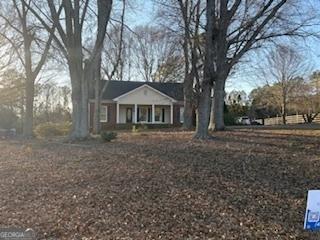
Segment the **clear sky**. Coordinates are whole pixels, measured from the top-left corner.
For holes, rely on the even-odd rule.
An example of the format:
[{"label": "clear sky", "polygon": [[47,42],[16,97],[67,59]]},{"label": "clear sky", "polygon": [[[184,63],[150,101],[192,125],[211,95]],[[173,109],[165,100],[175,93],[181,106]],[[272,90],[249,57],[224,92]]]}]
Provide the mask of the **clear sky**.
[{"label": "clear sky", "polygon": [[131,1],[130,8],[130,12],[127,17],[127,24],[131,26],[141,25],[154,24],[154,17],[156,9],[152,1],[153,0],[134,0],[136,1]]},{"label": "clear sky", "polygon": [[[254,57],[247,58],[244,60],[248,63],[243,65],[238,66],[235,73],[231,76],[226,85],[227,91],[236,90],[243,90],[249,93],[253,89],[266,83],[266,80],[261,78],[261,76],[258,76],[257,71],[254,66],[258,63],[263,66],[264,58],[266,57],[261,54],[260,56],[254,55]],[[316,70],[320,70],[320,46],[319,48],[320,40],[313,38],[309,38],[302,40],[296,39],[292,41],[310,67],[310,72]],[[155,7],[151,0],[138,0],[134,2],[135,7],[130,15],[128,21],[131,26],[149,24],[157,24],[154,18],[155,11]],[[320,1],[316,0],[309,0],[313,1],[317,8],[320,9]],[[320,27],[317,27],[319,32],[320,32]]]},{"label": "clear sky", "polygon": [[[261,55],[254,55],[254,57],[246,58],[246,64],[242,64],[237,67],[236,71],[230,78],[227,83],[226,87],[227,91],[236,90],[243,90],[249,93],[253,89],[266,83],[266,80],[258,76],[257,71],[254,66],[255,66],[259,63],[262,66],[265,61],[265,56]],[[136,25],[156,25],[157,21],[155,18],[156,8],[153,3],[153,0],[137,0],[130,2],[130,9],[126,17],[126,23],[129,27],[133,29]],[[310,72],[314,70],[320,70],[320,50],[319,46],[320,40],[312,39],[311,38],[304,40],[297,40],[293,41],[296,47],[300,51],[310,66]],[[319,8],[320,10],[320,3]],[[320,33],[320,26],[319,31]]]}]

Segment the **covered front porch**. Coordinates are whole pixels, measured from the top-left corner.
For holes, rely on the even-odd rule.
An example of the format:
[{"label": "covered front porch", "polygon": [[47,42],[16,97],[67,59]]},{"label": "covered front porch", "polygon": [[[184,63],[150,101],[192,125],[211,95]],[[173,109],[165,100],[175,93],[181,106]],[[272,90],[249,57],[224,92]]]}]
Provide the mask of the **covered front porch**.
[{"label": "covered front porch", "polygon": [[146,104],[124,104],[116,103],[116,114],[117,112],[116,123],[119,124],[126,124],[130,123],[139,124],[173,124],[173,105],[168,105]]}]

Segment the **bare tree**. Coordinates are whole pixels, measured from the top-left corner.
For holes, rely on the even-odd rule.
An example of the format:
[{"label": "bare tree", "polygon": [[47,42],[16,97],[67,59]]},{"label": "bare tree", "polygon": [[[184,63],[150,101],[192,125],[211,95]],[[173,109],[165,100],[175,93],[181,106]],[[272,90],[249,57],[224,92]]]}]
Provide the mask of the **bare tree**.
[{"label": "bare tree", "polygon": [[303,85],[303,80],[300,76],[306,75],[307,68],[305,63],[300,55],[292,48],[282,45],[278,45],[274,50],[269,53],[268,58],[268,62],[267,66],[264,66],[264,71],[268,80],[268,81],[272,82],[275,88],[276,96],[280,99],[281,105],[281,113],[283,121],[283,124],[286,124],[286,119],[288,107],[289,102],[295,92],[299,91],[299,88]]},{"label": "bare tree", "polygon": [[24,74],[22,74],[15,69],[11,68],[7,68],[6,70],[2,71],[1,70],[0,81],[0,105],[8,108],[12,110],[18,114],[22,118],[23,118],[25,105],[24,103],[25,99],[25,79]]},{"label": "bare tree", "polygon": [[320,112],[320,87],[319,72],[314,72],[310,77],[310,78],[304,80],[298,87],[297,91],[296,92],[295,90],[293,103],[294,107],[298,113],[302,114],[304,119],[305,123],[311,123],[319,116]]},{"label": "bare tree", "polygon": [[[120,80],[118,81],[124,80],[122,75],[124,75],[122,66],[126,60],[126,56],[124,53],[126,43],[124,37],[125,33],[124,28],[124,23],[119,24],[121,25],[116,25],[108,31],[107,41],[106,41],[103,52],[102,67],[102,73],[104,77],[108,80]],[[125,10],[125,5],[124,8]],[[123,12],[124,14],[124,9]]]},{"label": "bare tree", "polygon": [[[17,0],[13,0],[10,2],[6,2],[0,13],[0,17],[4,22],[5,29],[0,34],[11,46],[14,50],[14,54],[20,62],[23,67],[26,82],[25,87],[25,112],[23,127],[23,135],[30,138],[33,134],[33,115],[35,87],[35,81],[44,65],[53,39],[51,32],[54,33],[55,27],[48,25],[50,32],[48,37],[46,34],[38,35],[37,30],[41,29],[41,24],[38,23],[30,13],[26,4],[24,1]],[[61,12],[60,8],[57,13],[58,17]]]},{"label": "bare tree", "polygon": [[193,87],[195,82],[199,85],[200,80],[200,76],[199,72],[203,68],[199,67],[199,62],[202,60],[201,55],[201,37],[200,32],[201,18],[203,10],[201,0],[184,0],[179,0],[179,5],[183,21],[183,28],[184,32],[183,39],[183,47],[185,63],[184,93],[184,129],[191,129],[193,126],[193,110],[196,105],[194,95]]},{"label": "bare tree", "polygon": [[183,80],[184,70],[184,64],[183,57],[179,54],[175,54],[171,56],[170,56],[157,66],[157,69],[155,73],[153,78],[155,82],[180,82],[182,78]]},{"label": "bare tree", "polygon": [[169,59],[179,55],[179,50],[177,47],[176,41],[166,29],[157,27],[140,26],[135,29],[136,34],[134,48],[135,61],[136,65],[138,71],[145,81],[149,82],[160,81],[165,81],[161,79],[162,75],[159,75],[159,70]]},{"label": "bare tree", "polygon": [[[73,108],[72,119],[72,131],[70,137],[73,139],[82,139],[87,137],[89,133],[88,118],[88,83],[94,81],[95,77],[95,73],[99,67],[103,45],[105,38],[107,25],[109,21],[113,0],[102,0],[92,1],[88,0],[82,1],[73,1],[69,0],[59,1],[55,1],[49,0],[45,2],[35,0],[28,4],[28,8],[44,26],[46,30],[52,33],[49,23],[52,22],[57,29],[58,34],[53,34],[53,39],[68,62],[69,71],[72,89],[72,104]],[[83,51],[84,47],[84,27],[87,21],[94,21],[96,18],[96,31],[94,43],[86,59]],[[59,9],[62,9],[65,18],[59,18]],[[40,8],[48,9],[48,14]]]},{"label": "bare tree", "polygon": [[214,86],[214,122],[216,130],[223,130],[224,126],[223,115],[226,80],[234,66],[238,63],[246,53],[261,46],[269,40],[282,36],[305,36],[309,34],[304,29],[313,19],[312,15],[306,11],[306,5],[303,4],[304,11],[301,15],[301,6],[298,1],[276,0],[261,1],[223,0],[207,0],[207,21],[205,50],[210,59],[205,60],[211,62],[204,72],[204,79],[201,85],[201,95],[199,100],[200,104],[198,112],[198,125],[196,136],[198,138],[208,138],[207,121],[211,112],[207,112],[208,106],[200,106],[203,104],[207,104],[211,94],[211,90],[206,89]]},{"label": "bare tree", "polygon": [[207,20],[206,24],[205,45],[205,53],[204,74],[199,95],[197,114],[197,125],[196,132],[194,137],[198,139],[206,139],[210,138],[208,131],[208,127],[210,118],[211,100],[211,91],[217,70],[217,66],[216,51],[217,53],[216,29],[215,30],[216,25],[215,20],[216,22],[216,1],[212,0],[207,0],[206,18]]},{"label": "bare tree", "polygon": [[156,0],[159,6],[159,18],[162,20],[162,24],[166,26],[170,31],[180,39],[181,47],[183,51],[184,71],[184,121],[183,125],[184,129],[192,129],[193,125],[193,116],[194,110],[197,106],[197,92],[200,79],[202,75],[204,58],[202,51],[203,45],[203,34],[202,36],[203,28],[202,21],[205,10],[205,1],[201,0],[180,0],[176,1],[170,0]]},{"label": "bare tree", "polygon": [[71,115],[70,107],[71,93],[69,86],[58,86],[57,84],[50,82],[46,83],[40,83],[36,84],[36,91],[37,93],[35,99],[35,124],[38,124],[46,122],[69,122]]},{"label": "bare tree", "polygon": [[[126,0],[123,0],[122,3],[123,4],[122,9],[121,18],[119,27],[115,27],[112,32],[112,35],[108,34],[108,43],[104,44],[104,48],[101,53],[99,60],[100,62],[95,70],[95,85],[94,89],[95,99],[94,105],[93,124],[93,133],[97,134],[100,133],[101,128],[100,119],[101,100],[104,93],[108,85],[108,82],[101,86],[101,69],[109,81],[113,80],[113,77],[117,74],[122,62],[123,52],[123,43],[124,25],[124,21],[126,10]],[[104,55],[104,61],[100,58]],[[112,47],[110,50],[110,45]],[[122,76],[122,74],[119,75]]]}]

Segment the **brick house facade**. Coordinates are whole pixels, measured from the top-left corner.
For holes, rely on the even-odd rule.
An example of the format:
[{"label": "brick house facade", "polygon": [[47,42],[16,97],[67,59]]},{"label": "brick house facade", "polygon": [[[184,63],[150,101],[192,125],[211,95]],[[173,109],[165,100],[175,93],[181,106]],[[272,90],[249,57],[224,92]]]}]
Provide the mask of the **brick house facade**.
[{"label": "brick house facade", "polygon": [[[101,114],[100,118],[102,129],[112,129],[141,124],[150,125],[173,126],[181,126],[183,121],[183,84],[179,83],[153,83],[139,82],[117,81],[103,81],[103,84],[108,84],[102,98],[101,109]],[[89,105],[89,115],[90,129],[93,125],[94,103],[92,93]]]}]

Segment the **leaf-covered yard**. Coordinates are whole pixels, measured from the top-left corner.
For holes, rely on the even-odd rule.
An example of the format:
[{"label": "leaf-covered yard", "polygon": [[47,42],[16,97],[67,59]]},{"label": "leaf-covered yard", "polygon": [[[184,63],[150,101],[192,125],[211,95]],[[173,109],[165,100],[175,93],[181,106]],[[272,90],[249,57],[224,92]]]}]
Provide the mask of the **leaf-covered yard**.
[{"label": "leaf-covered yard", "polygon": [[191,239],[312,239],[314,234],[303,231],[306,194],[308,189],[320,188],[320,130],[259,130],[239,129],[216,134],[216,139],[210,142],[190,141],[192,132],[169,132],[121,133],[116,142],[108,143],[89,142],[74,144],[67,144],[57,141],[34,141],[29,143],[16,140],[0,141],[0,226],[32,227],[38,234],[40,239]]}]

